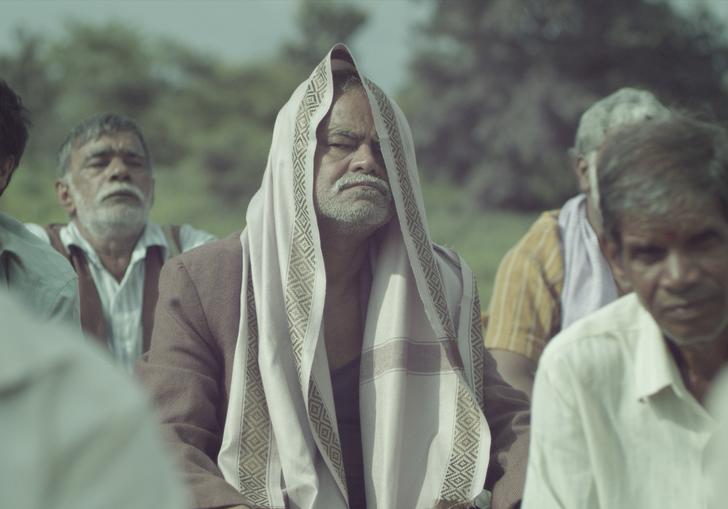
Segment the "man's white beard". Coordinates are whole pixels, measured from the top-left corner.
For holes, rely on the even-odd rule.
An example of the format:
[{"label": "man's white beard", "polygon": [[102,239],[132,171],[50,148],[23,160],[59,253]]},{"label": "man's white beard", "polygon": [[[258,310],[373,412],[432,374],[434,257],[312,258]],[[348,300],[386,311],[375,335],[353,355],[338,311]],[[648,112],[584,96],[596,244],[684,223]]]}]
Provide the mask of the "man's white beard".
[{"label": "man's white beard", "polygon": [[[389,222],[394,213],[394,206],[390,189],[386,181],[369,175],[348,175],[341,178],[337,181],[333,188],[317,196],[318,208],[318,218],[336,226],[338,230],[347,233],[360,233],[373,232]],[[344,198],[339,194],[348,186],[362,181],[369,182],[375,185],[379,191],[374,190],[370,191],[371,197],[358,199],[354,203],[350,200]]]},{"label": "man's white beard", "polygon": [[[94,199],[88,202],[78,193],[69,178],[69,192],[76,207],[76,219],[94,239],[102,242],[117,239],[125,239],[139,234],[146,224],[151,202],[138,187],[127,184],[111,184],[104,187],[99,191]],[[107,204],[102,201],[106,196],[120,190],[125,190],[134,193],[140,200],[139,204],[121,203],[113,203]]]}]

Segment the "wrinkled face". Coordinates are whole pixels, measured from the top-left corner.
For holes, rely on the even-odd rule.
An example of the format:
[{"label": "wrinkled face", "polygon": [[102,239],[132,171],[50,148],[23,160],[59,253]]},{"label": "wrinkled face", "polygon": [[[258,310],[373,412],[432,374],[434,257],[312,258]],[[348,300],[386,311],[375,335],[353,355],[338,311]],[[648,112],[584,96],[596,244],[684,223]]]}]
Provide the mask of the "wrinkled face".
[{"label": "wrinkled face", "polygon": [[[728,337],[728,224],[716,199],[707,197],[702,203],[683,206],[675,210],[671,218],[650,218],[626,217],[620,222],[622,246],[617,260],[643,304],[659,325],[664,334],[681,346]],[[616,247],[611,244],[610,251],[615,252]]]},{"label": "wrinkled face", "polygon": [[340,229],[355,232],[372,232],[384,225],[392,218],[394,208],[386,171],[379,144],[379,140],[368,101],[362,89],[355,88],[342,94],[335,99],[329,114],[321,123],[317,131],[318,142],[315,155],[314,178],[314,202],[319,222],[335,224]]},{"label": "wrinkled face", "polygon": [[131,132],[120,132],[103,135],[95,140],[91,140],[72,151],[66,178],[68,195],[65,207],[93,236],[99,239],[129,235],[142,230],[146,222],[153,198],[154,182],[149,164],[140,140]]}]

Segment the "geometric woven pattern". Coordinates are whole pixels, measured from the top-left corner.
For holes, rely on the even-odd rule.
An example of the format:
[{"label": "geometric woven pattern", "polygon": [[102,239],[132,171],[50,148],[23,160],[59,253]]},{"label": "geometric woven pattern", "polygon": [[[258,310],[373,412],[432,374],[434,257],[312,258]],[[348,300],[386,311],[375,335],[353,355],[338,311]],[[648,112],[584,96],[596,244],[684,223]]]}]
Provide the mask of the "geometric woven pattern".
[{"label": "geometric woven pattern", "polygon": [[480,411],[471,395],[469,390],[463,383],[462,379],[458,377],[457,406],[455,420],[455,428],[453,440],[453,448],[441,490],[440,499],[445,501],[462,502],[468,500],[471,487],[474,481],[476,464],[480,440]]},{"label": "geometric woven pattern", "polygon": [[[315,247],[313,239],[312,226],[313,217],[308,208],[309,192],[306,188],[307,171],[313,171],[307,167],[306,157],[311,129],[311,118],[321,105],[327,84],[327,72],[324,60],[314,71],[297,112],[292,155],[293,169],[294,218],[291,249],[285,295],[285,299],[289,331],[296,365],[301,383],[303,385],[303,376],[301,364],[303,344],[310,319],[316,270]],[[328,457],[338,476],[346,497],[346,480],[341,446],[338,434],[338,428],[333,422],[324,404],[316,383],[311,379],[308,389],[308,416],[314,433],[324,454]]]},{"label": "geometric woven pattern", "polygon": [[315,70],[297,112],[292,150],[294,209],[294,220],[290,258],[285,293],[285,302],[290,336],[297,367],[301,376],[301,356],[304,338],[310,316],[316,267],[311,214],[307,207],[308,197],[306,187],[306,158],[309,140],[309,132],[312,116],[319,106],[326,88],[326,69],[323,61]]},{"label": "geometric woven pattern", "polygon": [[[388,99],[375,83],[366,80],[368,86],[373,92],[383,119],[391,145],[391,150],[402,195],[407,232],[415,247],[417,258],[426,281],[428,291],[446,335],[452,342],[456,340],[455,330],[446,300],[446,295],[439,266],[435,260],[433,249],[419,211],[410,179],[402,142],[393,107]],[[471,392],[462,378],[458,376],[457,403],[452,451],[441,491],[440,500],[466,502],[474,479],[478,450],[480,442],[480,410]],[[480,370],[482,373],[482,355],[472,360],[480,359]]]},{"label": "geometric woven pattern", "polygon": [[425,277],[429,294],[437,312],[442,326],[447,337],[454,340],[455,333],[446,300],[446,295],[439,266],[436,262],[430,240],[421,218],[408,171],[401,138],[393,108],[389,100],[376,84],[365,78],[368,86],[373,92],[387,130],[399,185],[402,194],[407,232],[414,244],[418,260]]},{"label": "geometric woven pattern", "polygon": [[268,464],[270,452],[271,425],[258,363],[258,331],[255,302],[253,292],[252,276],[248,278],[247,295],[248,336],[243,415],[240,433],[240,455],[238,459],[238,474],[242,493],[245,497],[248,504],[258,508],[272,507],[268,491]]},{"label": "geometric woven pattern", "polygon": [[473,274],[473,294],[474,296],[471,315],[471,326],[470,337],[471,353],[473,372],[473,389],[479,406],[484,412],[484,348],[482,332],[481,312],[476,279]]},{"label": "geometric woven pattern", "polygon": [[348,499],[348,493],[344,466],[342,449],[340,444],[338,432],[338,427],[333,423],[329,413],[326,409],[316,383],[312,380],[309,386],[308,411],[309,418],[318,438],[324,453],[328,457],[336,472],[340,482],[345,498]]}]

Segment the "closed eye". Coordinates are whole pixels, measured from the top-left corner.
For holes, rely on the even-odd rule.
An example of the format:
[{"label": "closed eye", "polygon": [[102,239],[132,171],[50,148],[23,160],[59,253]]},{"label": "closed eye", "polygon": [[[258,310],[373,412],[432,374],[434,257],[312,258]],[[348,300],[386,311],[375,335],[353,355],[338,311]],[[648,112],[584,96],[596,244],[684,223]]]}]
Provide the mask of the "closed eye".
[{"label": "closed eye", "polygon": [[723,239],[721,235],[714,230],[707,230],[689,238],[689,244],[690,248],[696,250],[704,250],[720,244]]},{"label": "closed eye", "polygon": [[631,256],[633,259],[642,263],[654,263],[662,259],[665,255],[665,251],[662,247],[648,245],[648,246],[633,247],[631,251]]}]

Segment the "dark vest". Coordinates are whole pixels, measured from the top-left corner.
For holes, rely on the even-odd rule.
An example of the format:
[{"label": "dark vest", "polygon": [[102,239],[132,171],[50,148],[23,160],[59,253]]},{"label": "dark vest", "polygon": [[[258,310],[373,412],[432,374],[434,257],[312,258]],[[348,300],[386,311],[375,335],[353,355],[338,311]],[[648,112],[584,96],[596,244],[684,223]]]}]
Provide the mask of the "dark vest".
[{"label": "dark vest", "polygon": [[[52,247],[68,259],[77,274],[80,306],[80,317],[82,330],[101,342],[104,346],[108,346],[107,324],[104,318],[101,301],[88,266],[88,262],[84,253],[79,247],[71,245],[67,251],[60,238],[60,229],[66,225],[58,224],[50,224],[45,226],[45,230],[49,236]],[[145,276],[143,292],[142,317],[143,342],[142,353],[148,350],[151,337],[155,307],[158,296],[158,283],[160,270],[165,261],[162,246],[149,246],[145,258]],[[163,230],[172,256],[181,253],[179,231],[179,225],[163,225]]]}]

